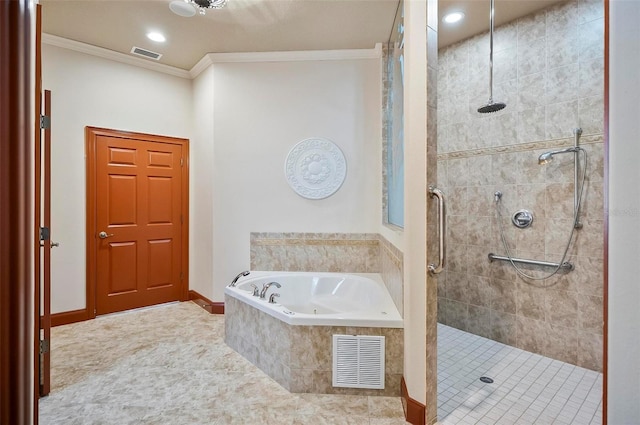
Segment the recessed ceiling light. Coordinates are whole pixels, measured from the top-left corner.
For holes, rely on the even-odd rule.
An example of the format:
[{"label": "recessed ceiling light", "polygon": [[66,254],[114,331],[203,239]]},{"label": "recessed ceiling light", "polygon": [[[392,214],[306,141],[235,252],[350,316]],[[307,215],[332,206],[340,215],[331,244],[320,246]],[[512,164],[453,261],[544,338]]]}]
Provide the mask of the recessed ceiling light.
[{"label": "recessed ceiling light", "polygon": [[166,40],[165,36],[160,33],[156,32],[151,32],[147,33],[147,36],[150,40],[158,42],[165,42]]},{"label": "recessed ceiling light", "polygon": [[451,24],[454,23],[458,22],[464,18],[464,13],[460,12],[452,12],[447,14],[442,18],[443,22]]}]

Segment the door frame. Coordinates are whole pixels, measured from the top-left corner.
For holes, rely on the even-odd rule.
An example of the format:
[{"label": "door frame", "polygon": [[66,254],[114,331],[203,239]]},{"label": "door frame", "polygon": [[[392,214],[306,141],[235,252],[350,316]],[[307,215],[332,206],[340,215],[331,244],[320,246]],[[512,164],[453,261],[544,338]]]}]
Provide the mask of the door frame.
[{"label": "door frame", "polygon": [[149,142],[179,145],[182,147],[181,186],[181,213],[182,217],[181,236],[181,260],[182,276],[180,292],[180,301],[187,301],[189,290],[189,139],[180,138],[86,126],[85,131],[86,177],[86,302],[88,319],[96,318],[97,266],[97,241],[96,236],[98,231],[96,217],[97,195],[96,191],[97,175],[96,164],[97,142],[98,136],[105,136],[130,139],[135,138]]}]

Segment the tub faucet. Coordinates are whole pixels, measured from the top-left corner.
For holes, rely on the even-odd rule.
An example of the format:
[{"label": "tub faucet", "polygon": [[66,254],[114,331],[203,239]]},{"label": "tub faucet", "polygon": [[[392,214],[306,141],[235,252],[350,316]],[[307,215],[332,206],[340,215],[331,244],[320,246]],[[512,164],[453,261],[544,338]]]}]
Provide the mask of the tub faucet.
[{"label": "tub faucet", "polygon": [[253,293],[252,295],[256,297],[259,296],[259,291],[258,287],[254,284],[252,282],[251,286],[253,289]]},{"label": "tub faucet", "polygon": [[273,281],[265,284],[264,285],[260,293],[260,297],[261,299],[265,299],[266,293],[270,286],[274,285],[278,288],[281,288],[281,285],[277,282]]},{"label": "tub faucet", "polygon": [[248,271],[243,271],[236,276],[228,286],[231,287],[235,287],[238,280],[242,277],[249,275],[251,273]]},{"label": "tub faucet", "polygon": [[270,294],[270,295],[268,303],[274,304],[276,303],[275,299],[276,297],[280,297],[280,294],[278,293],[274,293]]}]

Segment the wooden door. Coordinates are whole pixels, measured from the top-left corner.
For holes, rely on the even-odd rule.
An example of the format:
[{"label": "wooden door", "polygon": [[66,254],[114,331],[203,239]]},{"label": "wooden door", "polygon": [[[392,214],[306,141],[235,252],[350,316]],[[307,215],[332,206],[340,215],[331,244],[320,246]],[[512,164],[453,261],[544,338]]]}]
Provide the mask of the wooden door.
[{"label": "wooden door", "polygon": [[185,211],[186,205],[186,178],[184,167],[187,146],[185,140],[140,134],[88,128],[87,133],[93,153],[94,181],[88,183],[95,189],[93,200],[94,227],[88,235],[93,241],[95,264],[95,303],[94,314],[104,314],[178,300],[186,299],[184,257],[186,253]]},{"label": "wooden door", "polygon": [[[40,247],[43,255],[37,257],[37,262],[42,267],[36,278],[41,292],[38,301],[40,316],[39,325],[40,329],[39,374],[39,396],[47,396],[50,392],[50,352],[51,330],[51,304],[50,300],[51,290],[51,248],[58,245],[52,242],[51,235],[51,103],[51,94],[50,90],[44,90],[44,118],[41,125],[43,137],[37,139],[41,148],[36,149],[37,155],[41,156],[41,164],[42,178],[37,181],[37,185],[41,185],[41,190],[36,190],[42,201],[42,210],[38,209],[43,229],[40,233]],[[35,202],[39,205],[39,199]]]}]

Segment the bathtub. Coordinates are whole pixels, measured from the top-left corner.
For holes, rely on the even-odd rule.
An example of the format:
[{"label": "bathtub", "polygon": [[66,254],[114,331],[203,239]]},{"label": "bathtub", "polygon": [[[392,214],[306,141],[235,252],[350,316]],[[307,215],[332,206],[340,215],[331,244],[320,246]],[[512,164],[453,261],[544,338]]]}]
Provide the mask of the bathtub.
[{"label": "bathtub", "polygon": [[[274,272],[252,271],[250,275],[240,279],[235,287],[225,287],[225,294],[253,307],[289,325],[403,328],[403,321],[379,274],[371,273],[356,274],[313,272]],[[272,281],[279,282],[281,289],[271,285],[264,300],[252,295],[253,291],[252,283],[261,290],[264,284]],[[268,303],[270,293],[279,293],[275,304]]]}]

